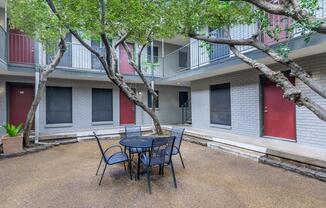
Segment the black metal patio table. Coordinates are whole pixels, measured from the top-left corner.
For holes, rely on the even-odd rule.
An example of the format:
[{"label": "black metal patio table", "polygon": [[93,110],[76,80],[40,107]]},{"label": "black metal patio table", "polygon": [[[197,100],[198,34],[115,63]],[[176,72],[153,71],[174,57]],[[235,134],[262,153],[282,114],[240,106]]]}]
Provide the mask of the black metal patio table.
[{"label": "black metal patio table", "polygon": [[[129,149],[129,158],[131,158],[131,153],[130,149],[133,148],[140,148],[146,151],[150,149],[152,145],[152,141],[156,138],[160,137],[158,136],[152,135],[154,136],[138,136],[126,138],[122,138],[119,143],[123,146]],[[138,154],[137,171],[137,179],[139,179],[140,160],[139,155],[141,154]],[[129,163],[130,171],[131,173],[131,160]]]}]

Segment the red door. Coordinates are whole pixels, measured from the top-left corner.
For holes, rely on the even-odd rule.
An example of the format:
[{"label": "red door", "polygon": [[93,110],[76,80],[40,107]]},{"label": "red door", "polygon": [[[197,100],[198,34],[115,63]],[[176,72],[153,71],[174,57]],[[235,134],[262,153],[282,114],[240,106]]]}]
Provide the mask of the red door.
[{"label": "red door", "polygon": [[[269,25],[269,30],[273,31],[272,30],[277,26],[281,29],[281,31],[278,38],[278,41],[281,42],[285,40],[288,34],[287,33],[286,29],[290,26],[291,22],[292,21],[288,18],[284,16],[271,14],[268,14]],[[272,38],[271,38],[265,33],[264,32],[263,38],[263,42],[268,45],[271,45],[276,43],[276,41]],[[282,1],[278,0],[280,1],[275,1],[272,3],[278,4]]]},{"label": "red door", "polygon": [[9,35],[9,63],[26,64],[34,64],[34,41],[21,32],[17,30],[10,30]]},{"label": "red door", "polygon": [[135,104],[127,98],[127,97],[120,89],[120,123],[121,125],[126,124],[134,124],[135,122]]},{"label": "red door", "polygon": [[[278,87],[272,82],[268,80],[265,80],[264,85],[264,135],[267,136],[282,138],[294,140],[296,139],[296,118],[295,105],[294,103],[283,98],[283,93],[282,89]],[[294,83],[294,78],[289,78],[292,83]]]},{"label": "red door", "polygon": [[34,88],[31,86],[23,86],[14,85],[9,87],[9,123],[16,125],[23,124],[24,124],[29,110],[33,100],[34,94]]},{"label": "red door", "polygon": [[[119,69],[120,73],[125,74],[134,74],[135,72],[133,68],[129,63],[128,60],[128,56],[123,46],[120,43],[119,48]],[[129,47],[132,52],[133,52],[133,44],[128,44]]]}]

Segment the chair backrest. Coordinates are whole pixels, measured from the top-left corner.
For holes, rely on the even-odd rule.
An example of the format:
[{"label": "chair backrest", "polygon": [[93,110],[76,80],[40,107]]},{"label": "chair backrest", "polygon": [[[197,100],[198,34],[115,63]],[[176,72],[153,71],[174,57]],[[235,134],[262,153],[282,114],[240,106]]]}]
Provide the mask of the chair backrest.
[{"label": "chair backrest", "polygon": [[125,128],[125,134],[127,138],[130,137],[141,136],[141,127],[137,125],[126,125]]},{"label": "chair backrest", "polygon": [[178,148],[179,150],[180,148],[180,147],[182,140],[184,132],[184,130],[186,129],[182,128],[173,127],[171,131],[171,136],[175,136],[175,141],[174,146]]},{"label": "chair backrest", "polygon": [[173,136],[169,136],[171,137],[161,137],[153,139],[152,143],[152,147],[150,152],[149,163],[154,158],[158,159],[165,162],[165,163],[169,164],[171,160],[174,142],[175,141],[175,137]]},{"label": "chair backrest", "polygon": [[103,149],[100,142],[98,137],[94,131],[93,133],[94,135],[98,144],[100,151],[103,157],[104,159],[105,157],[104,150]]}]

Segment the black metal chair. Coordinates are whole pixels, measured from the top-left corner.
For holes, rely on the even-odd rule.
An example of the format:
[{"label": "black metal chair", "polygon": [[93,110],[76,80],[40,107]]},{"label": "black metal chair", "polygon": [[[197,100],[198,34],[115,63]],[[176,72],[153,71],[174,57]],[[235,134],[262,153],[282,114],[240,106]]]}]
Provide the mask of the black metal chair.
[{"label": "black metal chair", "polygon": [[[103,159],[104,163],[105,161],[105,166],[102,173],[101,178],[99,182],[99,185],[101,185],[102,180],[107,167],[107,165],[112,165],[120,163],[124,163],[125,166],[125,162],[128,162],[129,165],[129,160],[128,155],[124,152],[123,151],[121,146],[117,145],[113,145],[109,147],[104,151],[98,137],[94,131],[93,133],[94,135],[98,144],[101,154],[101,158],[96,174],[97,175],[101,165]],[[113,149],[114,148],[120,148],[120,151],[107,156],[106,154],[110,151],[109,150]],[[131,173],[130,171],[130,178],[132,178]],[[130,168],[129,166],[129,170],[131,170]],[[126,171],[126,168],[125,169]]]},{"label": "black metal chair", "polygon": [[181,151],[180,150],[183,137],[184,131],[186,129],[182,128],[179,128],[173,127],[171,131],[170,137],[171,136],[175,136],[175,141],[172,153],[172,155],[177,155],[178,153],[184,169],[185,167],[181,153]]},{"label": "black metal chair", "polygon": [[[141,126],[135,125],[126,125],[125,128],[125,134],[126,138],[137,138],[141,136],[142,136],[141,130]],[[142,148],[130,148],[129,150],[132,155],[135,154],[139,154],[145,151],[147,151]]]},{"label": "black metal chair", "polygon": [[137,137],[137,136],[141,136],[141,126],[135,125],[126,125],[125,128],[125,134],[126,138]]},{"label": "black metal chair", "polygon": [[175,139],[174,135],[171,137],[165,137],[157,138],[153,139],[151,148],[148,157],[145,153],[141,154],[141,163],[143,164],[147,174],[147,180],[149,193],[151,194],[151,178],[150,176],[152,167],[159,167],[159,171],[160,175],[163,175],[164,167],[166,165],[170,165],[171,167],[172,175],[175,189],[177,186],[174,169],[173,163],[171,158],[172,156],[172,152]]}]

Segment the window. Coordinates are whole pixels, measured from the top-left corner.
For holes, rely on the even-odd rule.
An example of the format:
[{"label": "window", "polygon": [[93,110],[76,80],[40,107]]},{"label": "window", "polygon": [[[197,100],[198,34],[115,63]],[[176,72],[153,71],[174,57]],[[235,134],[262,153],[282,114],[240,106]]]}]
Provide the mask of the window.
[{"label": "window", "polygon": [[231,109],[230,88],[230,83],[226,83],[228,84],[224,84],[214,85],[210,87],[210,120],[212,124],[216,124],[225,125],[231,126]]},{"label": "window", "polygon": [[[147,95],[148,103],[148,107],[150,107],[151,109],[152,105],[152,97],[149,91],[147,93],[148,97]],[[157,93],[158,97],[157,102],[156,100],[155,108],[159,108],[159,91],[157,90],[154,91]]]},{"label": "window", "polygon": [[179,94],[179,107],[188,107],[188,92],[184,91],[180,91]]},{"label": "window", "polygon": [[188,52],[186,51],[179,51],[179,67],[183,68],[187,68],[188,66]]},{"label": "window", "polygon": [[51,124],[72,123],[72,88],[68,87],[47,87],[46,90],[46,124]]},{"label": "window", "polygon": [[92,122],[94,122],[113,121],[113,108],[112,89],[92,89]]},{"label": "window", "polygon": [[[153,48],[154,54],[153,52],[154,56],[153,54],[154,58],[153,56],[154,60],[154,63],[158,63],[158,48],[159,47],[155,46]],[[151,63],[151,46],[148,46],[147,49],[147,62]]]}]

